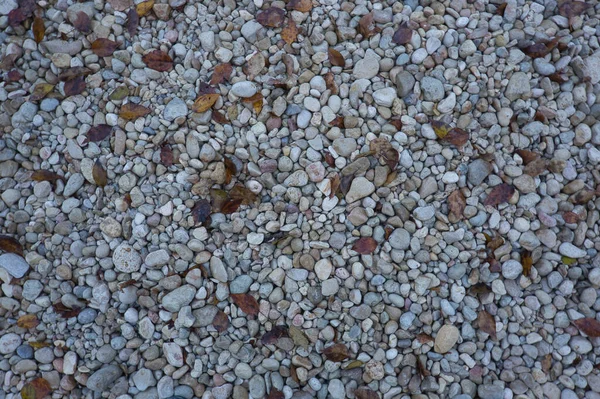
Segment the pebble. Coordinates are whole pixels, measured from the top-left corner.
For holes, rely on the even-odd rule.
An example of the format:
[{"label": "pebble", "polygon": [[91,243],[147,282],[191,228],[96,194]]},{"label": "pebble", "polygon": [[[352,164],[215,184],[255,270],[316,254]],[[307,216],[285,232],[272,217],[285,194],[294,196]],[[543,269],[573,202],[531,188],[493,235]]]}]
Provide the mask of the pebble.
[{"label": "pebble", "polygon": [[586,250],[581,249],[570,243],[566,242],[562,243],[559,247],[559,251],[561,255],[571,258],[577,259],[585,257],[587,254]]},{"label": "pebble", "polygon": [[121,376],[123,372],[118,366],[110,364],[112,365],[107,365],[96,371],[87,379],[86,387],[91,390],[95,392],[103,392],[107,390],[111,385],[115,384],[116,380]]},{"label": "pebble", "polygon": [[353,180],[349,190],[346,196],[346,202],[351,203],[361,199],[369,196],[375,191],[375,187],[373,183],[363,177],[358,177]]},{"label": "pebble", "polygon": [[167,104],[163,112],[163,118],[169,121],[173,121],[178,118],[186,116],[188,112],[188,108],[186,104],[181,98],[175,97]]},{"label": "pebble", "polygon": [[420,82],[424,100],[427,101],[441,101],[444,97],[444,90],[443,83],[439,80],[432,77],[426,76]]},{"label": "pebble", "polygon": [[502,274],[504,278],[513,280],[517,278],[522,275],[523,270],[523,266],[519,261],[513,260],[508,260],[502,264]]},{"label": "pebble", "polygon": [[233,84],[230,91],[232,94],[238,97],[245,98],[252,97],[258,91],[254,83],[247,81],[242,81]]},{"label": "pebble", "polygon": [[435,340],[434,349],[437,353],[444,354],[451,350],[457,342],[460,335],[459,330],[455,326],[447,325],[443,325],[437,333]]},{"label": "pebble", "polygon": [[123,243],[116,247],[113,253],[112,260],[116,270],[120,272],[127,273],[137,272],[140,269],[142,262],[141,256],[139,254],[133,247],[126,243]]},{"label": "pebble", "polygon": [[194,298],[197,292],[196,288],[191,285],[185,285],[178,288],[165,295],[162,299],[162,306],[168,311],[173,312],[177,312],[184,306],[188,305]]},{"label": "pebble", "polygon": [[0,256],[0,266],[15,278],[23,278],[28,271],[30,267],[26,260],[22,257],[16,254],[10,253],[5,253]]}]

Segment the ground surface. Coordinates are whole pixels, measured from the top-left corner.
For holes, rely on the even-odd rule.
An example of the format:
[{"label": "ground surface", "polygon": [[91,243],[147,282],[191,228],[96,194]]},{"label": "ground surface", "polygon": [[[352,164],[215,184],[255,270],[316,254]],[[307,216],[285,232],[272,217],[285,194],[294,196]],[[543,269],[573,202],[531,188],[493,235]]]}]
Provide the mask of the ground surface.
[{"label": "ground surface", "polygon": [[52,391],[52,397],[171,398],[406,398],[600,398],[598,292],[600,285],[599,225],[600,101],[599,7],[576,2],[492,0],[338,2],[333,0],[303,1],[164,0],[132,6],[129,0],[64,1],[1,0],[0,5],[0,127],[0,250],[0,398],[30,397]]}]

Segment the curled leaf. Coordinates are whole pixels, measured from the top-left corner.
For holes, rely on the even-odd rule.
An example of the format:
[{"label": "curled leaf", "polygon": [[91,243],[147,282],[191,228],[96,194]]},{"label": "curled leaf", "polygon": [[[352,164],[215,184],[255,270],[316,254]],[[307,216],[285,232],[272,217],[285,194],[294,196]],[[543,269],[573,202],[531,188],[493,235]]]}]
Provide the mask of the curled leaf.
[{"label": "curled leaf", "polygon": [[399,160],[399,154],[397,150],[393,147],[391,143],[384,138],[380,137],[375,139],[370,142],[370,151],[384,161],[392,171],[395,170]]},{"label": "curled leaf", "polygon": [[267,399],[285,399],[285,396],[282,391],[277,390],[279,389],[273,388],[272,388],[269,393],[267,397]]},{"label": "curled leaf", "polygon": [[118,43],[105,38],[100,38],[91,43],[91,47],[92,51],[99,57],[108,57],[112,55],[118,46]]},{"label": "curled leaf", "polygon": [[110,136],[113,130],[112,126],[105,124],[100,124],[93,127],[87,132],[86,136],[89,142],[97,142],[101,141]]},{"label": "curled leaf", "polygon": [[284,21],[285,16],[285,12],[283,9],[276,7],[270,7],[264,11],[260,12],[256,17],[256,21],[262,25],[266,27],[278,28],[282,26]]},{"label": "curled leaf", "polygon": [[34,39],[36,43],[40,43],[43,39],[45,35],[45,26],[43,21],[41,17],[35,16],[33,22],[32,26],[32,30],[34,35]]},{"label": "curled leaf", "polygon": [[377,247],[378,243],[374,238],[370,237],[362,237],[354,243],[351,249],[361,254],[372,254]]},{"label": "curled leaf", "polygon": [[91,21],[88,15],[83,11],[79,11],[76,15],[76,17],[74,21],[72,21],[73,26],[79,31],[85,34],[87,34],[91,32]]},{"label": "curled leaf", "polygon": [[515,191],[514,187],[506,183],[503,183],[494,187],[488,195],[483,204],[486,206],[496,206],[506,202],[514,195]]},{"label": "curled leaf", "polygon": [[521,263],[523,267],[523,275],[527,277],[531,276],[530,275],[533,262],[532,256],[531,252],[527,250],[523,250],[521,254]]},{"label": "curled leaf", "polygon": [[485,310],[481,310],[478,315],[478,325],[480,329],[490,335],[493,340],[497,340],[496,331],[496,324],[493,316]]},{"label": "curled leaf", "polygon": [[203,94],[198,97],[193,104],[192,109],[194,112],[201,113],[208,111],[215,104],[219,97],[219,94]]},{"label": "curled leaf", "polygon": [[23,257],[23,248],[19,241],[15,238],[7,235],[0,235],[0,250],[5,252],[17,254]]},{"label": "curled leaf", "polygon": [[555,37],[550,41],[546,43],[534,43],[526,46],[522,48],[523,52],[532,58],[540,58],[544,57],[552,51],[558,44],[559,37]]},{"label": "curled leaf", "polygon": [[236,184],[229,192],[229,198],[234,199],[238,199],[242,200],[242,205],[249,205],[257,201],[257,195],[252,192],[244,186],[240,184]]},{"label": "curled leaf", "polygon": [[363,38],[367,39],[376,34],[380,32],[380,29],[374,25],[374,17],[373,12],[369,12],[369,13],[365,15],[359,20],[358,27],[358,31],[363,37]]},{"label": "curled leaf", "polygon": [[328,58],[332,66],[336,66],[343,67],[345,66],[345,60],[340,52],[330,47],[328,50]]},{"label": "curled leaf", "polygon": [[54,311],[62,317],[66,319],[70,318],[75,317],[84,309],[80,307],[68,307],[65,305],[60,301],[59,301],[55,303],[54,302],[53,307]]},{"label": "curled leaf", "polygon": [[245,313],[250,316],[257,316],[259,312],[259,305],[256,299],[252,295],[245,293],[241,293],[239,294],[230,294],[232,301]]},{"label": "curled leaf", "polygon": [[160,72],[165,72],[170,71],[173,67],[173,60],[168,54],[163,51],[159,50],[153,50],[142,57],[143,62],[148,66],[148,68],[156,70]]}]

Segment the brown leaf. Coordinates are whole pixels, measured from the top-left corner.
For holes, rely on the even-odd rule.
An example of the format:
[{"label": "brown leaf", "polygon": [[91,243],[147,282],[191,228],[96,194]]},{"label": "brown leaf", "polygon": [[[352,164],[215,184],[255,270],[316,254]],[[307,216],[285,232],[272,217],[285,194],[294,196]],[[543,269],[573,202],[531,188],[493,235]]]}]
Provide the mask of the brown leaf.
[{"label": "brown leaf", "polygon": [[559,37],[556,37],[550,41],[546,43],[534,43],[529,45],[522,48],[523,52],[532,58],[540,58],[544,57],[552,51],[558,44]]},{"label": "brown leaf", "polygon": [[242,205],[249,205],[257,201],[257,195],[252,192],[244,186],[240,184],[236,184],[229,192],[229,198],[234,199],[238,199],[242,200]]},{"label": "brown leaf", "polygon": [[[327,72],[324,77],[326,84],[326,88],[331,91],[332,95],[337,95],[338,93],[338,87],[336,83],[335,82],[335,78],[332,72]],[[344,126],[340,126],[341,129]]]},{"label": "brown leaf", "polygon": [[18,70],[14,69],[12,70],[11,70],[6,74],[6,78],[7,82],[16,82],[20,80],[23,76]]},{"label": "brown leaf", "polygon": [[539,155],[533,151],[521,149],[519,149],[515,151],[523,160],[524,164],[526,165],[538,159]]},{"label": "brown leaf", "polygon": [[496,331],[496,325],[494,317],[491,314],[484,310],[481,310],[478,315],[478,325],[480,329],[490,335],[493,340],[497,340]]},{"label": "brown leaf", "polygon": [[406,22],[403,22],[405,23],[400,24],[397,30],[394,34],[392,40],[395,43],[399,45],[407,45],[405,44],[411,43],[410,42],[412,38],[413,30],[409,28]]},{"label": "brown leaf", "polygon": [[333,127],[338,127],[341,129],[345,128],[345,125],[344,118],[342,115],[338,115],[328,124]]},{"label": "brown leaf", "polygon": [[40,322],[35,314],[30,314],[19,317],[17,321],[17,325],[21,328],[27,329],[31,329],[34,328],[39,325]]},{"label": "brown leaf", "polygon": [[166,143],[163,143],[162,147],[161,145],[160,156],[161,162],[164,166],[168,167],[174,164],[174,157],[173,152],[170,145]]},{"label": "brown leaf", "polygon": [[469,288],[469,293],[477,295],[484,295],[488,294],[492,292],[490,287],[484,283],[481,282],[474,285]]},{"label": "brown leaf", "polygon": [[349,352],[347,347],[343,344],[339,343],[340,344],[335,344],[324,349],[323,353],[328,360],[335,362],[340,362],[348,358],[349,358]]},{"label": "brown leaf", "polygon": [[549,353],[545,355],[541,362],[542,370],[544,373],[548,373],[550,370],[552,366],[552,355]]},{"label": "brown leaf", "polygon": [[524,169],[524,172],[529,175],[533,177],[535,177],[541,174],[545,171],[547,170],[547,163],[546,159],[541,158],[537,158],[539,159],[534,160],[526,165]]},{"label": "brown leaf", "polygon": [[86,89],[85,78],[82,76],[78,76],[74,78],[65,82],[63,88],[64,92],[67,97],[77,95],[82,93]]},{"label": "brown leaf", "polygon": [[574,212],[570,211],[569,212],[565,212],[563,215],[563,220],[564,218],[565,223],[569,224],[573,224],[577,223],[581,220],[582,220],[578,214]]},{"label": "brown leaf", "polygon": [[29,16],[25,14],[23,10],[19,8],[18,8],[11,10],[8,15],[8,19],[9,25],[15,27],[19,25],[26,20]]},{"label": "brown leaf", "polygon": [[449,133],[452,128],[451,127],[451,126],[446,123],[442,121],[432,120],[431,125],[436,135],[439,139],[444,139]]},{"label": "brown leaf", "polygon": [[36,43],[40,43],[43,39],[45,35],[45,26],[43,21],[41,17],[35,16],[33,21],[32,28],[34,39]]},{"label": "brown leaf", "polygon": [[493,252],[494,251],[502,245],[504,244],[504,240],[501,236],[497,235],[493,237],[487,234],[488,233],[483,233],[486,241],[486,248]]},{"label": "brown leaf", "polygon": [[[256,76],[260,74],[260,73],[266,65],[266,60],[262,53],[257,52],[248,59],[243,67],[243,70],[246,75],[248,75],[248,79],[251,80]],[[290,57],[284,57],[284,63],[286,59]]]},{"label": "brown leaf", "polygon": [[54,303],[53,306],[54,311],[62,317],[67,319],[69,318],[76,317],[83,309],[84,308],[76,307],[70,308],[66,306],[60,301]]},{"label": "brown leaf", "polygon": [[367,39],[376,34],[381,30],[374,25],[374,20],[373,11],[361,17],[359,21],[358,26],[358,31],[363,37],[363,39]]},{"label": "brown leaf", "polygon": [[262,25],[266,27],[278,28],[282,26],[285,16],[285,12],[283,9],[276,7],[271,7],[261,12],[256,16],[256,21]]},{"label": "brown leaf", "polygon": [[328,49],[328,59],[332,66],[338,66],[343,68],[345,65],[345,60],[341,53],[330,46]]},{"label": "brown leaf", "polygon": [[107,177],[107,173],[103,166],[102,165],[99,160],[96,160],[92,170],[92,176],[95,182],[98,186],[103,187],[108,183]]},{"label": "brown leaf", "polygon": [[147,115],[152,111],[150,109],[144,106],[138,104],[132,103],[126,103],[121,107],[119,116],[124,119],[129,120],[134,120]]},{"label": "brown leaf", "polygon": [[279,389],[273,388],[272,388],[269,393],[267,397],[267,399],[285,399],[285,396],[282,391],[277,390]]},{"label": "brown leaf", "polygon": [[35,86],[29,98],[29,101],[34,102],[34,101],[38,101],[44,98],[49,93],[53,90],[54,86],[54,85],[47,83],[40,83]]},{"label": "brown leaf", "polygon": [[243,200],[241,199],[227,199],[222,205],[220,211],[224,214],[231,214],[237,211],[240,205],[242,204]]},{"label": "brown leaf", "polygon": [[220,97],[219,94],[202,94],[197,98],[192,106],[192,109],[194,112],[201,113],[205,112],[212,108],[212,107]]},{"label": "brown leaf", "polygon": [[262,110],[264,98],[264,97],[259,91],[252,96],[247,98],[242,98],[242,101],[246,103],[251,103],[255,112],[259,115]]},{"label": "brown leaf", "polygon": [[326,163],[331,167],[335,167],[335,160],[331,154],[330,152],[326,151],[325,150],[323,156]]},{"label": "brown leaf", "polygon": [[313,7],[312,0],[289,0],[291,1],[287,4],[287,8],[290,9],[302,12],[307,12],[311,11]]},{"label": "brown leaf", "polygon": [[245,293],[239,294],[229,294],[234,303],[245,313],[250,316],[257,316],[259,312],[259,305],[256,299],[252,295]]},{"label": "brown leaf", "polygon": [[271,345],[276,343],[279,338],[288,336],[287,326],[278,325],[273,327],[270,331],[266,332],[261,338],[261,342],[265,345]]},{"label": "brown leaf", "polygon": [[196,224],[203,224],[210,218],[211,210],[211,206],[209,202],[205,199],[199,199],[192,208],[191,212],[193,219]]},{"label": "brown leaf", "polygon": [[306,349],[307,349],[309,345],[309,341],[305,334],[299,328],[294,326],[295,325],[291,325],[289,328],[289,334],[292,339],[293,340],[295,345],[302,347]]},{"label": "brown leaf", "polygon": [[152,9],[155,3],[155,0],[150,0],[142,2],[136,5],[136,11],[140,18],[148,14]]},{"label": "brown leaf", "polygon": [[112,8],[116,11],[123,11],[131,7],[131,0],[108,0]]},{"label": "brown leaf", "polygon": [[464,210],[466,206],[466,200],[462,192],[458,188],[448,196],[448,208],[451,214],[458,220],[462,219]]},{"label": "brown leaf", "polygon": [[341,182],[339,174],[335,173],[330,179],[330,192],[329,197],[330,199],[334,197],[337,194],[340,187]]},{"label": "brown leaf", "polygon": [[567,18],[571,18],[582,14],[589,8],[593,7],[593,4],[586,3],[585,1],[567,0],[562,2],[558,7],[559,14]]},{"label": "brown leaf", "polygon": [[370,142],[370,151],[384,161],[392,171],[396,168],[399,160],[399,154],[397,150],[392,146],[390,142],[385,139],[380,137],[375,139]]},{"label": "brown leaf", "polygon": [[533,262],[532,256],[531,252],[527,250],[523,250],[521,254],[521,263],[523,267],[523,275],[527,277],[531,276],[530,275]]},{"label": "brown leaf", "polygon": [[105,124],[100,124],[93,127],[86,133],[86,135],[88,142],[97,142],[101,141],[110,136],[113,130],[112,126]]},{"label": "brown leaf", "polygon": [[356,241],[353,245],[352,250],[361,254],[371,254],[374,252],[378,245],[377,241],[371,237],[362,237]]},{"label": "brown leaf", "polygon": [[288,19],[287,23],[284,27],[281,32],[281,36],[284,41],[289,45],[290,45],[295,42],[300,31],[296,24],[292,19]]},{"label": "brown leaf", "polygon": [[61,81],[67,81],[79,76],[85,76],[90,75],[92,71],[88,68],[84,67],[73,67],[65,70],[59,74],[58,79]]},{"label": "brown leaf", "polygon": [[160,72],[166,72],[170,71],[173,67],[173,60],[168,54],[163,51],[159,50],[154,50],[146,54],[142,58],[143,62],[148,66],[148,68],[156,70]]},{"label": "brown leaf", "polygon": [[597,194],[597,192],[593,190],[584,189],[571,196],[569,199],[570,202],[576,205],[584,205],[586,204],[594,198]]},{"label": "brown leaf", "polygon": [[43,342],[31,341],[27,343],[33,348],[37,350],[45,347],[49,347],[51,345],[47,342]]},{"label": "brown leaf", "polygon": [[238,171],[236,165],[232,160],[232,159],[228,157],[224,157],[225,173],[225,183],[226,185],[230,183],[232,179],[232,177],[237,175]]},{"label": "brown leaf", "polygon": [[416,336],[417,341],[422,344],[429,343],[433,343],[434,341],[434,340],[430,335],[423,333],[421,333]]},{"label": "brown leaf", "polygon": [[139,25],[139,18],[140,18],[136,10],[132,8],[128,10],[127,17],[127,25],[126,23],[128,34],[129,32],[130,37],[134,36],[136,32]]},{"label": "brown leaf", "polygon": [[469,138],[469,134],[465,130],[455,127],[450,130],[443,140],[457,147],[462,147],[468,142]]},{"label": "brown leaf", "polygon": [[44,378],[38,377],[24,385],[22,389],[20,394],[22,399],[42,399],[49,395],[52,391],[50,383],[46,380]]},{"label": "brown leaf", "polygon": [[5,252],[17,254],[23,257],[23,248],[19,241],[15,238],[7,235],[0,235],[0,250]]},{"label": "brown leaf", "polygon": [[86,34],[91,32],[91,21],[89,17],[85,12],[81,11],[79,11],[76,15],[76,17],[74,21],[72,21],[73,26],[79,31]]},{"label": "brown leaf", "polygon": [[222,63],[215,66],[213,74],[210,81],[210,85],[218,85],[224,81],[229,79],[233,71],[233,66],[229,63]]},{"label": "brown leaf", "polygon": [[226,124],[228,123],[228,119],[227,118],[222,112],[216,110],[211,113],[211,117],[214,122],[220,124]]},{"label": "brown leaf", "polygon": [[423,361],[421,356],[418,356],[416,360],[417,370],[419,374],[422,378],[427,377],[431,374],[430,373],[426,368],[425,362]]},{"label": "brown leaf", "polygon": [[379,395],[377,393],[370,389],[366,387],[362,387],[355,390],[354,393],[356,399],[379,399]]},{"label": "brown leaf", "polygon": [[229,321],[228,317],[222,310],[218,310],[213,319],[212,324],[219,333],[221,333],[227,330],[229,326]]},{"label": "brown leaf", "polygon": [[61,176],[54,172],[46,170],[37,170],[32,173],[31,178],[32,180],[37,181],[47,181],[53,184],[55,184],[57,180],[62,180],[64,183],[65,179],[63,176]]},{"label": "brown leaf", "polygon": [[600,321],[593,318],[584,318],[578,319],[573,321],[573,323],[580,331],[593,338],[600,337]]},{"label": "brown leaf", "polygon": [[341,177],[340,186],[340,190],[343,195],[347,194],[353,180],[354,180],[355,176],[354,174],[347,174],[349,175],[344,175]]},{"label": "brown leaf", "polygon": [[91,48],[94,53],[95,54],[100,57],[108,57],[112,55],[118,46],[118,43],[105,38],[100,38],[95,40],[95,41],[91,43]]},{"label": "brown leaf", "polygon": [[504,16],[505,10],[507,6],[507,2],[501,3],[503,4],[498,5],[495,12],[497,15]]},{"label": "brown leaf", "polygon": [[488,195],[483,204],[486,206],[496,206],[506,202],[514,195],[515,191],[514,187],[506,183],[503,183],[494,187]]}]

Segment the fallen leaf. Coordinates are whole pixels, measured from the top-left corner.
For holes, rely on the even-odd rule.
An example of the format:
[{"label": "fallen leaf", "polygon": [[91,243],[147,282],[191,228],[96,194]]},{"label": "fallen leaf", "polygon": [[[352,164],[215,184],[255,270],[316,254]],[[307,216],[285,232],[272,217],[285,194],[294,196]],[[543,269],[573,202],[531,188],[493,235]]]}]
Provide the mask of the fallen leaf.
[{"label": "fallen leaf", "polygon": [[515,188],[509,184],[503,182],[502,184],[495,186],[488,195],[483,204],[486,206],[496,206],[503,203],[507,202],[515,193]]},{"label": "fallen leaf", "polygon": [[8,19],[9,25],[15,27],[19,25],[26,20],[29,16],[24,13],[22,9],[18,8],[11,10],[8,15]]},{"label": "fallen leaf", "polygon": [[272,388],[269,393],[267,397],[267,399],[285,399],[285,396],[282,391],[277,390],[279,389],[273,388]]},{"label": "fallen leaf", "polygon": [[561,259],[562,263],[568,266],[575,264],[577,261],[577,259],[565,256],[562,256]]},{"label": "fallen leaf", "polygon": [[580,331],[593,338],[600,337],[600,321],[593,318],[581,318],[573,321],[573,323]]},{"label": "fallen leaf", "polygon": [[84,309],[81,307],[73,307],[71,308],[66,306],[60,301],[55,303],[54,302],[53,307],[54,311],[62,317],[67,319],[70,318],[75,317]]},{"label": "fallen leaf", "polygon": [[481,282],[469,287],[469,293],[477,295],[484,295],[488,294],[492,292],[490,287],[486,284]]},{"label": "fallen leaf", "polygon": [[450,130],[443,140],[457,147],[462,147],[468,142],[469,138],[469,134],[465,130],[455,127]]},{"label": "fallen leaf", "polygon": [[356,399],[379,399],[379,395],[377,393],[370,389],[365,387],[362,387],[355,390],[354,393]]},{"label": "fallen leaf", "polygon": [[559,37],[556,37],[546,43],[534,43],[523,47],[522,51],[530,57],[533,58],[540,58],[544,57],[552,51],[558,44]]},{"label": "fallen leaf", "polygon": [[144,106],[138,104],[132,103],[127,103],[121,107],[119,116],[124,119],[129,120],[134,120],[147,115],[152,111],[150,109]]},{"label": "fallen leaf", "polygon": [[72,21],[73,26],[79,31],[86,34],[91,32],[91,21],[89,17],[86,12],[80,11],[76,14],[76,17],[74,21]]},{"label": "fallen leaf", "polygon": [[229,195],[228,194],[225,190],[217,189],[211,189],[210,192],[211,204],[211,208],[213,212],[221,212],[221,209],[223,205],[229,199]]},{"label": "fallen leaf", "polygon": [[15,238],[7,235],[0,235],[0,250],[5,252],[17,254],[23,257],[23,248],[19,241]]},{"label": "fallen leaf", "polygon": [[397,150],[393,147],[391,143],[384,138],[380,137],[375,139],[370,142],[370,151],[372,152],[386,163],[390,170],[396,169],[399,159],[399,154]]},{"label": "fallen leaf", "polygon": [[276,343],[279,338],[288,336],[288,331],[286,326],[278,325],[273,326],[271,330],[263,334],[261,338],[261,342],[265,345],[271,345]]},{"label": "fallen leaf", "polygon": [[28,342],[28,346],[29,345],[34,349],[40,349],[45,347],[49,347],[51,345],[47,342],[43,342],[31,341],[33,342]]},{"label": "fallen leaf", "polygon": [[270,7],[264,11],[260,12],[256,17],[256,21],[262,25],[266,27],[278,28],[281,27],[284,21],[285,13],[283,9],[276,7]]},{"label": "fallen leaf", "polygon": [[227,330],[229,326],[229,321],[228,317],[222,310],[218,310],[213,319],[212,324],[219,333],[221,333]]},{"label": "fallen leaf", "polygon": [[363,37],[363,39],[367,39],[376,34],[380,32],[380,29],[374,25],[374,19],[373,12],[369,12],[369,13],[360,18],[358,25],[358,31]]},{"label": "fallen leaf", "polygon": [[589,8],[593,7],[593,4],[590,4],[583,1],[570,0],[566,0],[561,3],[558,7],[559,14],[567,18],[571,18],[582,14]]},{"label": "fallen leaf", "polygon": [[594,198],[597,194],[597,192],[593,190],[590,190],[584,189],[571,196],[569,199],[570,202],[576,205],[584,205],[586,204]]},{"label": "fallen leaf", "polygon": [[39,325],[40,322],[35,314],[30,314],[19,317],[17,321],[17,326],[21,328],[28,329],[34,328]]},{"label": "fallen leaf", "polygon": [[313,7],[312,0],[292,0],[287,4],[287,8],[290,9],[302,12],[307,12],[311,11]]},{"label": "fallen leaf", "polygon": [[548,76],[548,77],[551,81],[556,82],[560,84],[565,83],[570,80],[569,79],[568,76],[559,72],[556,72]]},{"label": "fallen leaf", "polygon": [[253,96],[246,98],[242,98],[242,101],[246,103],[251,103],[255,112],[258,114],[262,111],[264,99],[263,95],[259,92],[258,92],[253,95]]},{"label": "fallen leaf", "polygon": [[398,28],[394,34],[392,40],[395,43],[399,45],[405,45],[409,43],[411,43],[410,42],[412,38],[413,30],[409,28],[407,23],[405,22],[400,24]]},{"label": "fallen leaf", "polygon": [[377,241],[371,237],[362,237],[356,241],[353,245],[352,250],[361,254],[371,254],[374,252],[378,245]]},{"label": "fallen leaf", "polygon": [[198,96],[209,94],[219,94],[217,89],[209,84],[208,84],[204,82],[200,82],[198,86]]},{"label": "fallen leaf", "polygon": [[462,192],[458,188],[448,196],[448,208],[451,214],[458,220],[462,219],[464,210],[466,206],[466,200]]},{"label": "fallen leaf", "polygon": [[502,245],[504,244],[504,240],[501,236],[497,235],[491,236],[486,233],[483,233],[486,241],[486,248],[489,250],[493,252],[494,251]]},{"label": "fallen leaf", "polygon": [[194,112],[201,113],[205,112],[212,108],[212,107],[216,102],[219,98],[219,94],[203,94],[197,98],[192,106],[192,109]]},{"label": "fallen leaf", "polygon": [[444,139],[448,134],[452,128],[451,127],[451,126],[446,123],[442,121],[433,120],[432,122],[431,120],[431,125],[436,135],[439,139]]},{"label": "fallen leaf", "polygon": [[309,341],[305,334],[298,327],[291,325],[289,328],[289,335],[292,339],[293,340],[295,345],[302,347],[306,349],[307,349],[309,345]]},{"label": "fallen leaf", "polygon": [[548,373],[550,370],[552,366],[552,355],[549,353],[545,355],[541,362],[542,370],[544,373]]},{"label": "fallen leaf", "polygon": [[89,129],[86,135],[88,142],[97,142],[101,141],[110,136],[113,130],[112,126],[105,124],[100,124]]},{"label": "fallen leaf", "polygon": [[116,11],[123,11],[131,7],[131,0],[108,0],[112,8]]},{"label": "fallen leaf", "polygon": [[340,186],[340,190],[343,195],[347,194],[350,188],[351,184],[355,177],[355,175],[353,174],[347,174],[349,175],[344,175],[341,177]]},{"label": "fallen leaf", "polygon": [[100,38],[95,40],[95,41],[91,43],[91,48],[94,53],[95,54],[100,57],[108,57],[112,55],[118,46],[118,43],[105,38]]},{"label": "fallen leaf", "polygon": [[224,81],[229,79],[233,71],[233,66],[229,63],[222,63],[215,66],[210,82],[210,85],[218,85]]},{"label": "fallen leaf", "polygon": [[96,160],[92,170],[92,176],[95,182],[98,186],[103,187],[108,183],[107,177],[107,173],[103,166],[102,165],[99,160]]},{"label": "fallen leaf", "polygon": [[284,54],[282,58],[282,60],[286,68],[286,74],[289,76],[293,75],[295,66],[294,58],[288,54]]},{"label": "fallen leaf", "polygon": [[538,159],[539,159],[539,155],[536,153],[532,151],[523,149],[517,149],[515,152],[521,157],[525,165],[526,165]]},{"label": "fallen leaf", "polygon": [[339,174],[335,173],[330,179],[330,192],[329,197],[330,199],[334,197],[337,194],[340,187],[341,182]]},{"label": "fallen leaf", "polygon": [[79,76],[85,76],[90,75],[92,71],[88,68],[84,67],[74,67],[66,69],[58,75],[58,79],[61,81],[67,81]]},{"label": "fallen leaf", "polygon": [[341,362],[349,357],[349,352],[347,347],[343,344],[339,343],[340,344],[335,344],[324,349],[323,353],[328,360],[335,362]]},{"label": "fallen leaf", "polygon": [[127,25],[126,23],[128,34],[129,32],[130,37],[134,36],[136,32],[139,25],[139,15],[135,9],[132,8],[128,10],[127,17]]},{"label": "fallen leaf", "polygon": [[216,110],[211,113],[211,117],[214,122],[220,124],[226,124],[228,123],[228,119],[227,118],[222,112]]},{"label": "fallen leaf", "polygon": [[245,293],[239,294],[229,294],[234,303],[245,313],[250,316],[257,316],[259,312],[259,305],[257,301],[251,294]]},{"label": "fallen leaf", "polygon": [[433,343],[434,341],[433,337],[430,336],[430,335],[423,333],[421,333],[416,336],[417,341],[422,344],[429,343]]},{"label": "fallen leaf", "polygon": [[425,362],[423,361],[421,356],[418,356],[416,360],[417,370],[419,374],[422,378],[427,377],[431,374],[430,373],[426,368]]},{"label": "fallen leaf", "polygon": [[330,167],[334,167],[335,165],[335,160],[331,154],[330,152],[326,151],[325,150],[323,156],[325,161]]},{"label": "fallen leaf", "polygon": [[[260,73],[266,65],[266,60],[262,53],[257,52],[248,59],[243,67],[243,70],[246,75],[248,75],[250,81],[255,78],[254,77],[260,74]],[[285,59],[288,57],[284,58]]]},{"label": "fallen leaf", "polygon": [[159,50],[153,50],[142,57],[143,62],[147,65],[148,68],[161,72],[167,72],[173,69],[173,60],[168,54],[163,51]]},{"label": "fallen leaf", "polygon": [[343,68],[345,65],[345,60],[340,52],[336,50],[333,48],[329,47],[328,50],[328,59],[332,66],[338,66]]},{"label": "fallen leaf", "polygon": [[161,163],[166,167],[173,165],[174,161],[174,157],[173,152],[170,145],[166,143],[162,143],[164,144],[161,146],[160,155]]},{"label": "fallen leaf", "polygon": [[238,172],[237,167],[230,157],[224,157],[225,173],[225,183],[226,185],[230,183],[232,179],[233,176],[237,175]]},{"label": "fallen leaf", "polygon": [[498,5],[495,12],[497,15],[504,16],[505,10],[507,6],[507,4],[509,3],[505,2],[499,5]]},{"label": "fallen leaf", "polygon": [[339,90],[337,85],[335,82],[335,78],[332,72],[329,72],[324,75],[324,77],[326,84],[326,88],[331,91],[332,95],[337,95]]},{"label": "fallen leaf", "polygon": [[63,88],[64,92],[67,97],[76,95],[80,94],[84,91],[86,87],[85,80],[84,76],[78,76],[74,78],[65,82]]},{"label": "fallen leaf", "polygon": [[6,74],[6,78],[7,82],[16,82],[20,80],[23,76],[18,70],[14,69],[12,70],[11,70]]},{"label": "fallen leaf", "polygon": [[36,16],[33,21],[32,28],[34,39],[36,43],[40,43],[43,39],[45,35],[45,26],[43,21],[41,17]]},{"label": "fallen leaf", "polygon": [[240,184],[236,184],[229,192],[229,198],[234,199],[238,199],[242,200],[242,205],[249,205],[257,201],[257,195],[252,192],[244,186]]},{"label": "fallen leaf", "polygon": [[32,180],[37,181],[47,181],[53,184],[55,184],[57,180],[62,180],[64,183],[65,179],[64,177],[59,175],[55,172],[50,171],[46,170],[37,170],[32,173],[31,178]]},{"label": "fallen leaf", "polygon": [[197,224],[203,224],[209,219],[211,212],[211,206],[209,202],[205,199],[199,199],[194,205],[191,210],[191,214],[196,225]]},{"label": "fallen leaf", "polygon": [[490,335],[493,340],[497,340],[496,331],[496,325],[494,317],[491,314],[484,310],[481,310],[478,315],[478,325],[480,329]]},{"label": "fallen leaf", "polygon": [[563,215],[563,218],[566,224],[573,224],[577,223],[581,220],[580,216],[576,213],[571,211],[567,212],[566,211]]},{"label": "fallen leaf", "polygon": [[39,377],[25,384],[22,389],[20,394],[22,399],[42,399],[49,395],[52,390],[50,383],[43,378]]},{"label": "fallen leaf", "polygon": [[345,125],[344,118],[342,115],[338,115],[328,124],[333,127],[338,127],[341,129],[345,128]]},{"label": "fallen leaf", "polygon": [[155,3],[155,0],[147,0],[136,5],[136,11],[139,17],[142,17],[148,14],[152,9]]},{"label": "fallen leaf", "polygon": [[284,27],[281,32],[281,36],[284,41],[289,45],[290,45],[296,41],[299,33],[299,29],[296,24],[293,20],[289,19],[287,23]]},{"label": "fallen leaf", "polygon": [[52,91],[54,87],[54,85],[47,83],[40,83],[35,86],[29,98],[29,101],[34,102],[34,101],[38,101],[46,97],[46,95]]},{"label": "fallen leaf", "polygon": [[220,212],[224,214],[231,214],[237,211],[244,200],[240,199],[227,199],[222,205],[220,209]]},{"label": "fallen leaf", "polygon": [[361,367],[364,365],[364,362],[363,362],[359,360],[354,360],[343,366],[344,371],[345,370],[349,370]]},{"label": "fallen leaf", "polygon": [[527,250],[523,250],[521,254],[521,263],[523,267],[523,275],[527,277],[531,276],[530,275],[533,262],[532,256],[531,252]]}]

